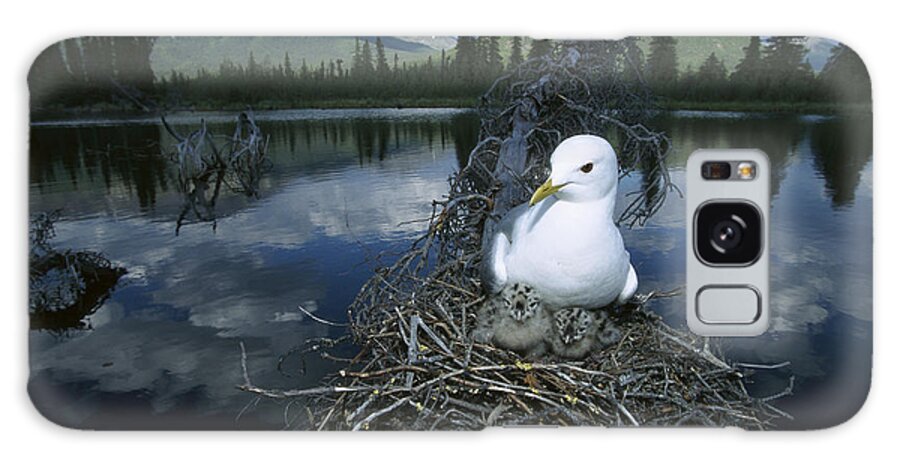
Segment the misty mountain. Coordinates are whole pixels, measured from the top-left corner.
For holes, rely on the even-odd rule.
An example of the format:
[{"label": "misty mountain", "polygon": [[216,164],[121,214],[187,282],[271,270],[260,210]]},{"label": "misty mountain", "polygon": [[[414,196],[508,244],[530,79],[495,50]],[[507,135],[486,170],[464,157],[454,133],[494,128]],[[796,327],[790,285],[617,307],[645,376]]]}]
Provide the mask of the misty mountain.
[{"label": "misty mountain", "polygon": [[[322,61],[342,60],[348,68],[357,42],[355,37],[160,37],[156,42],[151,57],[152,68],[157,78],[166,76],[173,70],[192,76],[202,68],[214,73],[218,71],[220,64],[226,59],[236,64],[247,65],[251,51],[256,62],[266,68],[284,62],[284,54],[288,52],[293,68],[300,69],[304,60],[309,68],[317,68]],[[697,70],[712,52],[721,59],[730,73],[743,57],[743,49],[749,41],[749,37],[678,37],[677,52],[680,71],[690,68]],[[444,49],[452,57],[457,37],[445,36],[414,36],[408,37],[386,36],[381,37],[389,63],[393,64],[394,54],[402,62],[423,62],[430,56],[436,60]],[[821,70],[828,58],[831,48],[837,42],[821,38],[807,38],[809,51],[807,58],[816,73]],[[644,37],[639,41],[646,57],[649,53],[650,37]],[[501,52],[504,58],[508,57],[509,40],[501,40]],[[375,37],[361,36],[360,42],[368,40],[374,51]],[[527,38],[525,42],[526,52],[530,42]]]},{"label": "misty mountain", "polygon": [[[348,68],[355,48],[356,38],[352,37],[160,37],[156,42],[151,57],[151,66],[157,78],[166,76],[173,70],[192,77],[201,68],[216,73],[224,59],[246,66],[252,51],[256,62],[265,68],[282,63],[287,52],[294,69],[300,69],[304,60],[309,68],[317,68],[322,61],[342,60]],[[451,47],[455,45],[455,37],[414,37],[408,38],[387,36],[381,37],[389,63],[393,63],[394,54],[402,62],[414,62],[425,61],[428,56],[440,57],[441,47]],[[360,43],[369,40],[373,55],[376,37],[359,37]]]}]

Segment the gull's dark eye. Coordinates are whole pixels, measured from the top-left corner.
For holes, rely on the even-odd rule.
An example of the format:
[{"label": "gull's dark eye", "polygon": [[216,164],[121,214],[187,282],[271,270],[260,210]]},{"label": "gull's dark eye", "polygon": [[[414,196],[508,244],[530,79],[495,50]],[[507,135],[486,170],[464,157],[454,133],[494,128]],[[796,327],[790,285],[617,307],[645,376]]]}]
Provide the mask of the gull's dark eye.
[{"label": "gull's dark eye", "polygon": [[583,173],[589,173],[592,171],[593,167],[593,163],[586,163],[588,164],[584,164],[580,169]]}]

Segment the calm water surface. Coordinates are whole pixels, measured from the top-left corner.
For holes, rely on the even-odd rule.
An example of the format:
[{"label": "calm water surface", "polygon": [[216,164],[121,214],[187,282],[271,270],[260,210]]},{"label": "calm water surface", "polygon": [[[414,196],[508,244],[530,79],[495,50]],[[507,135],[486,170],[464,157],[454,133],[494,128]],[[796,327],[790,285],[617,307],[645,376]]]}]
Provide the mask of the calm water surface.
[{"label": "calm water surface", "polygon": [[[358,287],[372,274],[372,258],[382,253],[387,261],[420,232],[431,202],[446,192],[447,178],[464,162],[478,135],[477,115],[461,110],[333,110],[268,112],[257,114],[263,131],[270,135],[272,168],[263,179],[258,200],[224,190],[216,204],[216,222],[189,221],[175,234],[182,203],[175,172],[162,155],[175,141],[152,119],[102,119],[33,125],[31,134],[30,211],[63,210],[54,244],[59,248],[98,250],[129,271],[107,301],[88,320],[90,329],[55,333],[31,331],[31,392],[43,413],[67,425],[96,428],[282,428],[302,410],[284,412],[284,403],[260,401],[234,388],[241,382],[239,341],[246,344],[251,378],[259,385],[294,388],[312,385],[343,365],[309,358],[304,376],[290,359],[281,373],[276,368],[277,359],[307,338],[339,335],[341,330],[313,322],[296,309],[298,304],[326,319],[341,320]],[[733,359],[755,362],[791,361],[791,368],[756,376],[751,389],[761,397],[780,391],[794,375],[796,396],[781,402],[801,426],[848,415],[838,404],[856,402],[866,394],[871,340],[871,215],[872,207],[871,122],[810,116],[684,112],[659,117],[654,126],[669,133],[677,150],[669,161],[674,181],[682,184],[684,160],[697,147],[758,147],[769,153],[775,174],[772,205],[773,330],[762,338],[723,341]],[[645,291],[678,288],[684,280],[684,204],[675,195],[645,227],[623,231]],[[683,326],[683,298],[654,301],[653,308],[673,324]],[[230,134],[232,114],[202,114],[216,133]],[[175,115],[171,120],[181,133],[192,129],[199,115]],[[622,181],[621,195],[640,186],[640,172]]]}]

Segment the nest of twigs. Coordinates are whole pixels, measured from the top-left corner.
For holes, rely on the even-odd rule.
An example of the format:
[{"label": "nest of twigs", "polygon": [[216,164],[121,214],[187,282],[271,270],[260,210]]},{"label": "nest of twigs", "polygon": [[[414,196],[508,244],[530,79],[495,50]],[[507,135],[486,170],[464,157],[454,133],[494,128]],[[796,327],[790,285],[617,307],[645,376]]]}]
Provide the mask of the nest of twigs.
[{"label": "nest of twigs", "polygon": [[[448,196],[435,202],[426,232],[395,263],[377,269],[350,307],[350,338],[360,349],[354,358],[321,386],[302,390],[272,390],[253,385],[244,363],[244,384],[238,388],[270,398],[308,400],[307,427],[318,429],[478,429],[492,425],[673,425],[736,426],[761,430],[783,414],[763,399],[751,398],[742,382],[746,372],[715,355],[704,339],[670,328],[643,307],[649,299],[664,296],[654,292],[639,297],[630,305],[610,311],[623,336],[619,342],[576,362],[552,358],[525,359],[510,351],[475,342],[471,336],[483,297],[479,276],[482,240],[505,211],[525,200],[545,178],[551,151],[563,138],[580,133],[604,135],[618,148],[622,176],[640,170],[644,189],[631,195],[618,220],[625,225],[640,225],[650,218],[673,188],[663,163],[670,146],[666,137],[647,128],[642,121],[651,105],[649,93],[641,86],[639,75],[625,73],[634,44],[624,42],[565,44],[552,55],[529,61],[499,80],[483,98],[481,136],[465,167],[451,178]],[[297,351],[337,359],[329,351],[341,340],[316,340],[307,343]]]}]

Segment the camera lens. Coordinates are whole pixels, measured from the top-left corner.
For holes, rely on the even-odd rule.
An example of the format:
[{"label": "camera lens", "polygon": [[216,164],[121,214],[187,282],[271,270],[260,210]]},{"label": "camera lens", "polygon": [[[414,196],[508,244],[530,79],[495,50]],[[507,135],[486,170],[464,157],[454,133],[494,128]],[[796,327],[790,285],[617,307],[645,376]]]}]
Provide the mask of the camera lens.
[{"label": "camera lens", "polygon": [[743,226],[737,221],[741,218],[736,217],[720,221],[714,227],[710,234],[714,248],[718,247],[722,253],[735,248],[741,244]]},{"label": "camera lens", "polygon": [[760,254],[762,246],[762,226],[761,215],[753,204],[742,202],[710,202],[701,206],[695,215],[694,242],[697,256],[708,265],[749,265],[756,261]]}]

